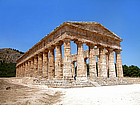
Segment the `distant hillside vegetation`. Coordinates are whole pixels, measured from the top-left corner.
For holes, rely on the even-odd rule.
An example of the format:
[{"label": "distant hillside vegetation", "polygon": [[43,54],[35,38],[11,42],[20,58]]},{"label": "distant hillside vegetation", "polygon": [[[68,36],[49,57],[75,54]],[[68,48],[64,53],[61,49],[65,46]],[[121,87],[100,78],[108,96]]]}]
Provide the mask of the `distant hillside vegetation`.
[{"label": "distant hillside vegetation", "polygon": [[0,77],[14,77],[16,74],[16,63],[17,59],[23,55],[25,53],[18,50],[9,48],[2,48],[4,49],[0,49]]},{"label": "distant hillside vegetation", "polygon": [[0,62],[11,63],[16,63],[16,61],[20,56],[24,54],[24,53],[18,50],[9,48],[2,48],[4,49],[0,49]]}]

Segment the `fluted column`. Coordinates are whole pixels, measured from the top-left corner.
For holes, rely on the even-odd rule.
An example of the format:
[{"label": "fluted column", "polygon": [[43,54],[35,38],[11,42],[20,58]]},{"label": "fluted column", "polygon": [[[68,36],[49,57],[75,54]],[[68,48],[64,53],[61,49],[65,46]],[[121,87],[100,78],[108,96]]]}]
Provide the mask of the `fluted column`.
[{"label": "fluted column", "polygon": [[79,41],[74,42],[77,44],[77,51],[78,49],[77,53],[78,51],[77,56],[77,79],[85,78],[86,77],[86,73],[84,61],[84,54],[83,47],[83,43]]},{"label": "fluted column", "polygon": [[63,78],[66,79],[71,79],[72,77],[71,62],[71,52],[70,39],[65,39],[64,42],[64,52],[63,67]]},{"label": "fluted column", "polygon": [[18,77],[18,66],[16,66],[16,77]]},{"label": "fluted column", "polygon": [[116,77],[116,74],[114,60],[114,53],[113,49],[109,49],[109,77],[112,78]]},{"label": "fluted column", "polygon": [[50,48],[49,53],[49,57],[48,70],[48,79],[53,79],[54,77],[55,72],[54,63],[54,48]]},{"label": "fluted column", "polygon": [[25,64],[25,76],[28,77],[28,61],[26,61]]},{"label": "fluted column", "polygon": [[84,59],[84,63],[85,75],[87,78],[87,65],[86,60],[88,59]]},{"label": "fluted column", "polygon": [[117,73],[117,77],[122,78],[123,76],[123,72],[122,63],[121,54],[121,50],[116,50],[116,63]]},{"label": "fluted column", "polygon": [[20,64],[20,77],[22,77],[22,64]]},{"label": "fluted column", "polygon": [[22,77],[25,77],[25,65],[26,64],[22,63]]},{"label": "fluted column", "polygon": [[21,63],[21,77],[23,77],[23,65]]},{"label": "fluted column", "polygon": [[107,73],[106,62],[106,58],[105,49],[102,47],[100,47],[99,50],[99,77],[107,78],[105,77],[107,77]]},{"label": "fluted column", "polygon": [[42,71],[43,67],[43,53],[42,52],[38,54],[38,76],[41,77],[42,77],[42,75],[43,69]]},{"label": "fluted column", "polygon": [[37,77],[38,75],[38,56],[36,56],[38,55],[34,56],[34,77]]},{"label": "fluted column", "polygon": [[106,60],[107,72],[107,77],[109,77],[109,54],[107,52],[106,56]]},{"label": "fluted column", "polygon": [[75,62],[72,62],[71,66],[72,68],[72,75],[73,79],[75,75],[75,64],[74,66]]},{"label": "fluted column", "polygon": [[31,77],[31,61],[29,59],[28,64],[28,77]]},{"label": "fluted column", "polygon": [[21,76],[21,63],[19,67],[20,73],[20,78]]},{"label": "fluted column", "polygon": [[19,77],[21,77],[21,65],[19,65]]},{"label": "fluted column", "polygon": [[56,52],[55,66],[55,78],[58,79],[62,79],[63,78],[63,74],[62,63],[62,54],[61,45],[63,44],[56,44],[55,48]]},{"label": "fluted column", "polygon": [[93,46],[89,46],[89,75],[91,80],[95,79],[97,76],[96,63],[96,57],[94,48],[94,44]]},{"label": "fluted column", "polygon": [[24,77],[24,63],[22,63],[22,77]]},{"label": "fluted column", "polygon": [[26,77],[26,62],[24,62],[24,77]]},{"label": "fluted column", "polygon": [[48,50],[45,50],[43,53],[43,77],[47,79],[48,79]]},{"label": "fluted column", "polygon": [[27,66],[27,77],[29,77],[30,73],[30,63],[28,59]]},{"label": "fluted column", "polygon": [[34,58],[31,58],[30,63],[30,77],[33,77],[34,75]]}]

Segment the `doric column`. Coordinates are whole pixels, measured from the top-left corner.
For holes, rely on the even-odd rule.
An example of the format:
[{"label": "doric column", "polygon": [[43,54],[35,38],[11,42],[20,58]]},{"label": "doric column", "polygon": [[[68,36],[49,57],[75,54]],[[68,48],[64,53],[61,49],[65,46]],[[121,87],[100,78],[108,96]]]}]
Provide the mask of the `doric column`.
[{"label": "doric column", "polygon": [[38,55],[34,56],[34,77],[37,77],[38,75],[38,56],[36,56]]},{"label": "doric column", "polygon": [[22,67],[23,71],[22,73],[22,77],[25,77],[25,63],[22,63]]},{"label": "doric column", "polygon": [[100,58],[98,54],[97,59],[97,77],[101,76],[100,75],[100,70],[99,72],[100,68]]},{"label": "doric column", "polygon": [[113,49],[109,49],[108,52],[109,50],[109,77],[112,78],[116,77],[116,74],[114,60],[114,53]]},{"label": "doric column", "polygon": [[22,64],[20,64],[20,77],[22,77]]},{"label": "doric column", "polygon": [[21,63],[19,66],[19,77],[21,77]]},{"label": "doric column", "polygon": [[20,63],[20,77],[22,77],[22,68]]},{"label": "doric column", "polygon": [[84,54],[83,47],[83,43],[79,41],[74,42],[77,44],[77,79],[85,78],[86,76],[86,72],[84,64]]},{"label": "doric column", "polygon": [[26,77],[26,62],[24,62],[24,77]]},{"label": "doric column", "polygon": [[84,58],[84,63],[85,75],[87,78],[87,62],[86,64],[87,57],[85,60]]},{"label": "doric column", "polygon": [[29,59],[28,64],[28,77],[32,76],[31,75],[31,61]]},{"label": "doric column", "polygon": [[75,75],[75,64],[74,66],[75,62],[72,62],[71,65],[72,71],[72,75],[73,79]]},{"label": "doric column", "polygon": [[19,64],[19,77],[21,77],[21,66]]},{"label": "doric column", "polygon": [[18,66],[16,66],[16,77],[18,77]]},{"label": "doric column", "polygon": [[93,46],[89,46],[89,75],[91,80],[95,79],[97,76],[96,63],[96,57],[94,48],[94,44]]},{"label": "doric column", "polygon": [[71,62],[71,52],[70,39],[65,39],[64,42],[64,51],[63,66],[63,78],[66,79],[71,79],[72,77]]},{"label": "doric column", "polygon": [[49,53],[49,57],[48,70],[48,79],[53,79],[54,77],[55,72],[54,63],[54,48],[50,48]]},{"label": "doric column", "polygon": [[48,50],[45,50],[43,53],[43,77],[47,79],[48,79]]},{"label": "doric column", "polygon": [[24,63],[22,63],[22,77],[24,77]]},{"label": "doric column", "polygon": [[28,77],[28,61],[26,61],[25,64],[25,76]]},{"label": "doric column", "polygon": [[106,63],[106,59],[105,48],[101,47],[99,49],[99,77],[103,77],[106,78],[107,76],[107,72]]},{"label": "doric column", "polygon": [[123,72],[122,63],[121,54],[121,50],[116,50],[116,63],[117,73],[117,77],[122,78],[123,76]]},{"label": "doric column", "polygon": [[58,79],[62,79],[63,78],[63,74],[62,63],[62,54],[61,45],[63,44],[56,44],[55,48],[56,52],[55,66],[55,78]]},{"label": "doric column", "polygon": [[107,52],[106,57],[106,61],[107,73],[107,77],[109,77],[109,54]]},{"label": "doric column", "polygon": [[33,77],[34,75],[34,58],[31,58],[30,61],[30,77]]},{"label": "doric column", "polygon": [[42,73],[43,69],[42,71],[43,65],[43,53],[42,52],[38,54],[38,76],[41,77],[42,77]]}]

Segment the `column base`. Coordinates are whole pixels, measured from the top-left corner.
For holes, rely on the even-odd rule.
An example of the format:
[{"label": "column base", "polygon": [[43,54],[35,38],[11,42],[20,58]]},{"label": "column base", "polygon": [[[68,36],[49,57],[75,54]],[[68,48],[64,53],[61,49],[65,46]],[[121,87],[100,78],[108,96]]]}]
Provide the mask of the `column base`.
[{"label": "column base", "polygon": [[88,80],[87,77],[76,77],[76,81],[87,81]]}]

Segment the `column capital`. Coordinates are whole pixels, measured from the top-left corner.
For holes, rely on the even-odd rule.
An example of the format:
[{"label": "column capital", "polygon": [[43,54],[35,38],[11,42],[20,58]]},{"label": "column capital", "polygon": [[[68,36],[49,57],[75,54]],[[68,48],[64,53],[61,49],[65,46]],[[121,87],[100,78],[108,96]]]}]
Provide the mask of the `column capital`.
[{"label": "column capital", "polygon": [[113,52],[115,50],[112,48],[107,48],[108,52]]},{"label": "column capital", "polygon": [[67,38],[66,37],[63,41],[65,42],[63,43],[70,43],[71,39]]},{"label": "column capital", "polygon": [[97,48],[97,45],[89,42],[88,42],[84,44],[88,45],[86,46],[93,47],[93,49],[96,45]]},{"label": "column capital", "polygon": [[50,50],[54,50],[56,45],[57,44],[55,44],[51,45],[52,46],[48,49]]},{"label": "column capital", "polygon": [[102,45],[97,45],[97,47],[101,50],[102,50],[106,47],[100,46]]},{"label": "column capital", "polygon": [[116,53],[121,53],[122,50],[115,50]]},{"label": "column capital", "polygon": [[42,56],[43,54],[43,52],[39,52],[38,55],[38,56]]},{"label": "column capital", "polygon": [[78,45],[83,45],[83,42],[78,40],[75,40],[74,43],[76,43]]},{"label": "column capital", "polygon": [[35,58],[33,57],[32,57],[28,60],[31,61]]},{"label": "column capital", "polygon": [[[63,42],[64,41],[61,41],[57,42],[55,46],[62,46]],[[65,40],[65,39],[64,38],[64,40]]]},{"label": "column capital", "polygon": [[49,53],[48,52],[49,50],[48,49],[44,49],[43,54]]},{"label": "column capital", "polygon": [[37,54],[32,57],[37,58],[38,58],[38,54]]}]

